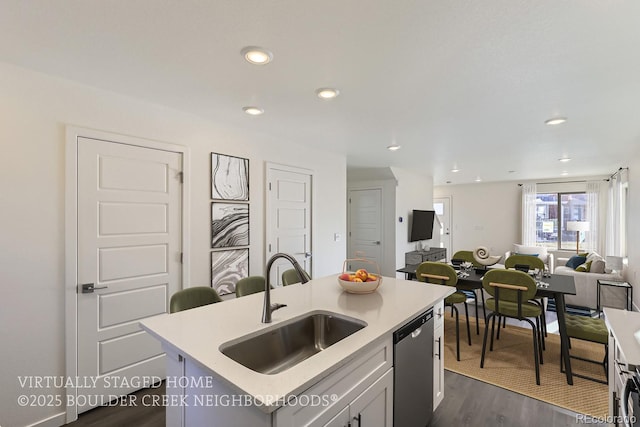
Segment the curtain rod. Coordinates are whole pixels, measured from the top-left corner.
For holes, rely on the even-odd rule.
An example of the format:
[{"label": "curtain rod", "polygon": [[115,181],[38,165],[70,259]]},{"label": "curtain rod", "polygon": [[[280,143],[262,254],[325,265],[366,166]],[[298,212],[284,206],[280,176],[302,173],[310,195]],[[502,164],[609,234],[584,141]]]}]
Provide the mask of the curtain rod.
[{"label": "curtain rod", "polygon": [[611,175],[610,176],[607,180],[607,181],[613,178],[617,175],[619,175],[623,170],[627,170],[630,168],[626,167],[621,167]]},{"label": "curtain rod", "polygon": [[[535,183],[536,185],[555,184],[575,183],[584,183],[589,182],[586,180],[575,180],[571,181],[563,181],[545,182]],[[516,184],[519,186],[520,186],[524,185],[521,183]],[[603,179],[603,181],[608,181],[608,179]]]}]

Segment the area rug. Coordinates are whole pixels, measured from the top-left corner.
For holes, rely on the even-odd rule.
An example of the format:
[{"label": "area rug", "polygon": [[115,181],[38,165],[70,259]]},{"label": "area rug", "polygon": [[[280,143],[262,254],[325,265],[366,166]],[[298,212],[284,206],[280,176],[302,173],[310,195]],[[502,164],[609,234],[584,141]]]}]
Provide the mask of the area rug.
[{"label": "area rug", "polygon": [[[545,341],[544,364],[540,366],[540,385],[536,386],[532,336],[531,329],[509,325],[501,331],[500,340],[494,341],[494,350],[489,352],[489,341],[487,345],[484,368],[480,368],[484,323],[481,319],[480,336],[475,334],[475,319],[471,319],[472,346],[468,346],[464,314],[460,320],[460,343],[461,361],[456,361],[455,320],[447,312],[445,323],[445,369],[481,381],[554,405],[579,413],[599,417],[607,416],[608,409],[608,386],[573,376],[573,386],[567,384],[565,374],[560,372],[560,335],[549,334]],[[595,360],[602,360],[604,356],[604,345],[578,340],[572,340],[571,354]],[[572,359],[572,368],[575,372],[605,380],[604,369],[599,365]]]}]

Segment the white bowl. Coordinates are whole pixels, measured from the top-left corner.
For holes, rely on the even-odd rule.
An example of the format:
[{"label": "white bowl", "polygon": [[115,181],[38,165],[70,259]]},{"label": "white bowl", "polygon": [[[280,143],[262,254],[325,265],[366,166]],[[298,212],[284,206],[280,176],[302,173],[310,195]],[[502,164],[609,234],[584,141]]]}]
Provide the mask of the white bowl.
[{"label": "white bowl", "polygon": [[382,277],[379,277],[378,280],[366,282],[355,282],[347,281],[343,280],[338,277],[338,282],[343,289],[347,292],[357,294],[365,294],[375,292],[380,285],[382,281]]}]

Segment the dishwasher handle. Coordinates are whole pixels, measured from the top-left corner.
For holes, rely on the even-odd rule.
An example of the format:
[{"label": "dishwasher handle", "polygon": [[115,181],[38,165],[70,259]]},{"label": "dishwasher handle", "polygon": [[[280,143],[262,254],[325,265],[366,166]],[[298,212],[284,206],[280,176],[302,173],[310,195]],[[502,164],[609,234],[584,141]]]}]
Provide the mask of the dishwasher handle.
[{"label": "dishwasher handle", "polygon": [[415,338],[421,333],[417,331],[430,320],[433,319],[433,309],[429,309],[428,311],[420,315],[393,333],[393,340],[394,344],[396,344],[409,336]]}]

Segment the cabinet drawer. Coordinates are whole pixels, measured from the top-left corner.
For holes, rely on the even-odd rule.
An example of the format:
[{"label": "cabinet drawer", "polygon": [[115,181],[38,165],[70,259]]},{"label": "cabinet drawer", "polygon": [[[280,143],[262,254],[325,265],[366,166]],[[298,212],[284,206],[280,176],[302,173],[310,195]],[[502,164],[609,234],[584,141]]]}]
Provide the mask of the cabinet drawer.
[{"label": "cabinet drawer", "polygon": [[[391,336],[376,344],[371,348],[319,382],[315,384],[292,400],[295,404],[278,409],[275,414],[275,427],[300,427],[313,423],[313,425],[322,425],[328,422],[356,397],[393,366],[393,348]],[[324,400],[322,405],[304,404],[318,399],[317,395]]]}]

